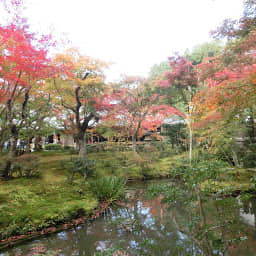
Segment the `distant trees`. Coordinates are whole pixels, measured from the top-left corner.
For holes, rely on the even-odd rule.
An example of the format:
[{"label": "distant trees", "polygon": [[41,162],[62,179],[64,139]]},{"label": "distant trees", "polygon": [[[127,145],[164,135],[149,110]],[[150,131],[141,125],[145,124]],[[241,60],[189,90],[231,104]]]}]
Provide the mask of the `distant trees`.
[{"label": "distant trees", "polygon": [[185,56],[188,60],[192,61],[193,64],[196,65],[201,63],[205,58],[209,58],[217,56],[221,54],[223,47],[220,41],[214,41],[212,42],[208,42],[197,45],[193,48],[191,52],[190,51],[186,51]]},{"label": "distant trees", "polygon": [[143,131],[151,130],[155,129],[160,126],[165,117],[175,114],[183,116],[181,115],[183,114],[176,109],[165,104],[161,104],[161,98],[160,94],[156,93],[155,89],[152,85],[150,81],[139,77],[127,77],[123,82],[122,80],[120,87],[114,91],[113,96],[116,104],[114,104],[113,110],[115,114],[114,117],[119,125],[123,125],[126,127],[128,135],[132,137],[133,145],[133,150],[136,151],[136,143],[138,136],[143,134]]},{"label": "distant trees", "polygon": [[165,74],[166,72],[171,71],[171,68],[168,61],[164,61],[159,64],[156,64],[151,67],[149,74],[149,78],[152,79],[156,79],[160,77],[160,76]]},{"label": "distant trees", "polygon": [[181,101],[185,108],[184,117],[186,117],[187,126],[189,131],[189,159],[192,160],[192,145],[193,123],[192,116],[193,110],[192,99],[199,85],[196,67],[188,60],[182,56],[177,55],[169,58],[169,63],[171,67],[171,71],[166,73],[166,79],[160,82],[159,86],[164,89],[169,88],[168,94],[172,97],[172,91],[175,96],[176,100]]}]

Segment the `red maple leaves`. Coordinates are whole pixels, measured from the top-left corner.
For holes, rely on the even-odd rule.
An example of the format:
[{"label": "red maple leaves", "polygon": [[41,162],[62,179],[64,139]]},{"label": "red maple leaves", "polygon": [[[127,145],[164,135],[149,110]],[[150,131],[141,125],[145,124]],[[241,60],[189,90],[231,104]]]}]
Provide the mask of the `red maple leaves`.
[{"label": "red maple leaves", "polygon": [[[47,50],[35,39],[34,34],[27,32],[25,28],[21,28],[13,24],[4,27],[0,27],[0,47],[1,51],[0,56],[0,76],[1,78],[0,83],[0,87],[1,95],[5,95],[8,90],[9,94],[18,92],[17,90],[13,91],[18,86],[20,90],[26,87],[36,86],[37,82],[50,76],[54,74],[54,67],[50,65],[50,60],[47,55]],[[2,101],[4,99],[1,97]],[[39,39],[42,41],[43,39]]]}]

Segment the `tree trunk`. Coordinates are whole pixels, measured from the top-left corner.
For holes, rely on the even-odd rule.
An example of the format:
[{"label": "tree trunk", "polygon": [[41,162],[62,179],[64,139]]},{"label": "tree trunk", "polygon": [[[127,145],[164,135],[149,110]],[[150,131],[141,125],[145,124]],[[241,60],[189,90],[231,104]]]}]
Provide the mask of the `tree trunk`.
[{"label": "tree trunk", "polygon": [[256,142],[255,139],[255,130],[254,115],[252,108],[251,110],[251,115],[249,119],[249,124],[250,128],[249,133],[250,141],[251,143],[255,143]]},{"label": "tree trunk", "polygon": [[192,164],[192,158],[193,142],[193,138],[192,121],[192,114],[193,110],[192,99],[192,90],[191,86],[188,87],[190,95],[189,96],[190,98],[188,106],[188,114],[189,122],[188,120],[189,134],[189,155],[190,167]]},{"label": "tree trunk", "polygon": [[13,167],[13,163],[16,156],[16,152],[18,136],[18,132],[15,125],[12,125],[11,133],[10,138],[10,149],[8,153],[8,156],[5,168],[3,171],[2,177],[5,179],[8,179],[10,176],[10,172]]},{"label": "tree trunk", "polygon": [[34,145],[35,143],[35,148],[33,149],[37,150],[41,150],[42,148],[41,141],[41,137],[37,135],[35,137],[35,141]]},{"label": "tree trunk", "polygon": [[3,152],[4,146],[5,141],[4,143],[4,141],[0,141],[0,153]]},{"label": "tree trunk", "polygon": [[25,150],[26,153],[30,153],[31,150],[30,145],[30,139],[31,139],[29,135],[28,137],[26,145]]},{"label": "tree trunk", "polygon": [[191,121],[190,119],[189,128],[189,158],[190,164],[191,166],[192,158],[193,142],[193,134]]},{"label": "tree trunk", "polygon": [[234,162],[235,167],[240,167],[240,165],[237,155],[238,154],[234,151],[236,150],[231,150],[233,162]]},{"label": "tree trunk", "polygon": [[78,141],[79,145],[79,156],[83,158],[86,158],[87,157],[86,142],[86,135],[85,131],[83,134],[82,131],[79,135]]},{"label": "tree trunk", "polygon": [[132,138],[132,148],[135,153],[136,151],[136,135],[133,135]]}]

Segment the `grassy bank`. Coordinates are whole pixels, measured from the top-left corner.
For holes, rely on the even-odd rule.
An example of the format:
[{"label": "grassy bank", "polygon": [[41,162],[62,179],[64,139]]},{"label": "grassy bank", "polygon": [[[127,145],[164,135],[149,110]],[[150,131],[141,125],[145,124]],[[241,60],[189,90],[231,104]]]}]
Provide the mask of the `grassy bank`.
[{"label": "grassy bank", "polygon": [[94,195],[90,192],[86,183],[82,185],[77,182],[73,185],[69,185],[63,179],[61,182],[61,176],[55,179],[50,175],[43,176],[43,179],[30,179],[22,178],[0,183],[0,230],[1,240],[3,240],[10,236],[23,234],[34,231],[43,229],[50,226],[65,222],[82,215],[87,215],[92,212],[97,207],[98,202]]},{"label": "grassy bank", "polygon": [[171,164],[168,173],[168,177],[180,180],[185,173],[191,173],[192,171],[191,176],[193,174],[195,180],[201,180],[201,189],[209,191],[211,193],[226,193],[234,195],[245,192],[256,192],[256,168],[251,168],[235,167],[228,163],[217,159],[209,155],[209,159],[205,159],[197,155],[197,151],[193,159],[191,167],[186,155],[184,154],[174,156],[171,160]]}]

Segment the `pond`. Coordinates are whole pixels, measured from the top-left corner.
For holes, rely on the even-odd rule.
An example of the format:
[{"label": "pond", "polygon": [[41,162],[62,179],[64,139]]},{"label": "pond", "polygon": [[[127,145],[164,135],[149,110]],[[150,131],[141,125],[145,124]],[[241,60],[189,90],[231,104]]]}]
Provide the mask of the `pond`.
[{"label": "pond", "polygon": [[[14,248],[11,248],[0,254],[1,256],[14,255],[58,255],[63,256],[78,255],[91,256],[98,252],[111,248],[122,248],[126,255],[169,255],[201,255],[203,254],[199,247],[193,242],[189,236],[179,231],[172,217],[174,213],[178,219],[183,220],[183,225],[188,225],[185,220],[187,216],[188,212],[181,203],[179,207],[168,209],[167,205],[161,203],[162,196],[150,200],[146,195],[146,188],[154,183],[168,183],[168,181],[160,181],[152,182],[138,183],[130,184],[127,193],[127,202],[123,202],[116,206],[111,207],[104,215],[93,221],[90,221],[84,225],[79,226],[71,230],[61,232],[27,242]],[[252,256],[256,255],[256,199],[250,199],[244,202],[238,202],[241,208],[233,212],[236,219],[236,231],[242,235],[248,238],[236,246],[230,245],[226,255],[237,256]],[[211,206],[208,213],[212,222],[214,222],[215,214],[210,213]],[[114,255],[110,252],[103,255]],[[223,255],[215,251],[215,255]],[[122,255],[117,253],[115,255]]]}]

